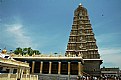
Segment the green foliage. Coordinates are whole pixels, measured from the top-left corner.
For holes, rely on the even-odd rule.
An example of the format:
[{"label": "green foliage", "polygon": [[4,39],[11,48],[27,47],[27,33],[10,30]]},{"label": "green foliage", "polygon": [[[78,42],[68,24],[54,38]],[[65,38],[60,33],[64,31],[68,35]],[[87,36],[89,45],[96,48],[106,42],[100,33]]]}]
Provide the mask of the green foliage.
[{"label": "green foliage", "polygon": [[17,49],[13,52],[16,54],[22,53],[22,51],[23,53],[22,48],[18,47],[19,48],[15,48]]},{"label": "green foliage", "polygon": [[30,47],[26,48],[22,48],[18,47],[18,49],[17,47],[15,51],[14,49],[14,53],[18,55],[19,54],[24,55],[28,54],[30,56],[34,55],[33,54],[37,55],[42,54],[38,51],[40,50],[34,50]]}]

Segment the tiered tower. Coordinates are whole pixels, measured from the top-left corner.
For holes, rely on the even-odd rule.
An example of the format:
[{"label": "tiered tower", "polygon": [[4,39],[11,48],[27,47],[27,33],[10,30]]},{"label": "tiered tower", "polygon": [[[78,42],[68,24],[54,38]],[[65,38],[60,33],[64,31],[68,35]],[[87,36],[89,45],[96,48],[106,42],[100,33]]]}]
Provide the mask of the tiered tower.
[{"label": "tiered tower", "polygon": [[74,15],[73,23],[72,28],[70,35],[70,36],[66,52],[66,56],[77,56],[82,55],[84,59],[99,59],[100,57],[98,52],[98,48],[96,44],[96,40],[94,36],[94,35],[90,22],[87,11],[87,9],[85,8],[80,4],[78,8],[75,10]]},{"label": "tiered tower", "polygon": [[72,29],[70,34],[69,41],[67,47],[66,54],[64,54],[68,57],[69,56],[76,57],[83,56],[81,57],[85,60],[85,64],[84,66],[85,72],[89,73],[90,74],[94,73],[95,70],[97,70],[99,74],[100,63],[101,64],[100,56],[98,52],[98,48],[96,44],[96,40],[94,36],[94,35],[90,22],[87,11],[86,7],[85,9],[80,3],[78,7],[74,12],[74,15]]}]

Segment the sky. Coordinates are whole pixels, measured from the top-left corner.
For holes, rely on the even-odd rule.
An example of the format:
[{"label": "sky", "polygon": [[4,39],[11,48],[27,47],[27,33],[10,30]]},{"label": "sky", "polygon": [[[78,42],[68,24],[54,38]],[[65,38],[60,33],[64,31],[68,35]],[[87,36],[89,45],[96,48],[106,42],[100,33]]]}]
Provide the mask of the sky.
[{"label": "sky", "polygon": [[36,49],[40,51],[41,53],[46,54],[54,53],[56,52],[64,55],[66,50],[69,37],[72,25],[73,19],[74,11],[78,6],[81,3],[88,11],[90,21],[92,25],[93,31],[95,33],[95,37],[97,41],[97,44],[102,61],[103,59],[103,64],[100,66],[111,67],[119,67],[121,70],[121,62],[120,64],[121,58],[121,8],[121,0],[0,0],[0,49],[4,49],[6,47],[7,50],[14,50],[18,47],[24,48],[25,47],[31,47],[32,49]]}]

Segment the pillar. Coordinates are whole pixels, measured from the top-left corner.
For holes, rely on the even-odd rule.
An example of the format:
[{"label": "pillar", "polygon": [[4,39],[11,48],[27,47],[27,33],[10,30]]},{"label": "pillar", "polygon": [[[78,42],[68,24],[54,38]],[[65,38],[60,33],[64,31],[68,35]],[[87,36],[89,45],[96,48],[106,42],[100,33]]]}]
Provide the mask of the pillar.
[{"label": "pillar", "polygon": [[9,73],[13,73],[13,70],[15,69],[11,68],[10,67]]},{"label": "pillar", "polygon": [[83,66],[81,62],[80,67],[80,74],[83,75]]},{"label": "pillar", "polygon": [[81,62],[78,62],[78,74],[79,76],[84,74],[83,73],[83,71],[82,73],[83,69],[83,64],[82,66]]},{"label": "pillar", "polygon": [[49,74],[51,74],[51,72],[52,62],[49,62]]},{"label": "pillar", "polygon": [[42,74],[43,65],[43,61],[41,61],[40,66],[40,74]]},{"label": "pillar", "polygon": [[21,70],[20,67],[18,67],[17,72],[17,78],[21,78],[20,77]]},{"label": "pillar", "polygon": [[34,73],[35,61],[32,61],[32,73]]},{"label": "pillar", "polygon": [[70,75],[70,62],[68,62],[68,75]]},{"label": "pillar", "polygon": [[27,68],[26,70],[26,74],[29,74],[29,69]]},{"label": "pillar", "polygon": [[24,69],[22,67],[20,73],[21,71],[21,76],[20,74],[22,80],[23,75],[23,71]]},{"label": "pillar", "polygon": [[61,62],[58,62],[58,74],[60,74],[61,70]]}]

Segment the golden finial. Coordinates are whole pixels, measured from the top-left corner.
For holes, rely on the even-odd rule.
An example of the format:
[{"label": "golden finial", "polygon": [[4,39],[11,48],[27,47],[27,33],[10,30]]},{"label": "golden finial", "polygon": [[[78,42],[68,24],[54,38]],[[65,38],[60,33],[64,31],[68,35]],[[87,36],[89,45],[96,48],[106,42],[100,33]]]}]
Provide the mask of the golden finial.
[{"label": "golden finial", "polygon": [[6,54],[7,52],[6,48],[5,47],[2,51],[2,54]]}]

